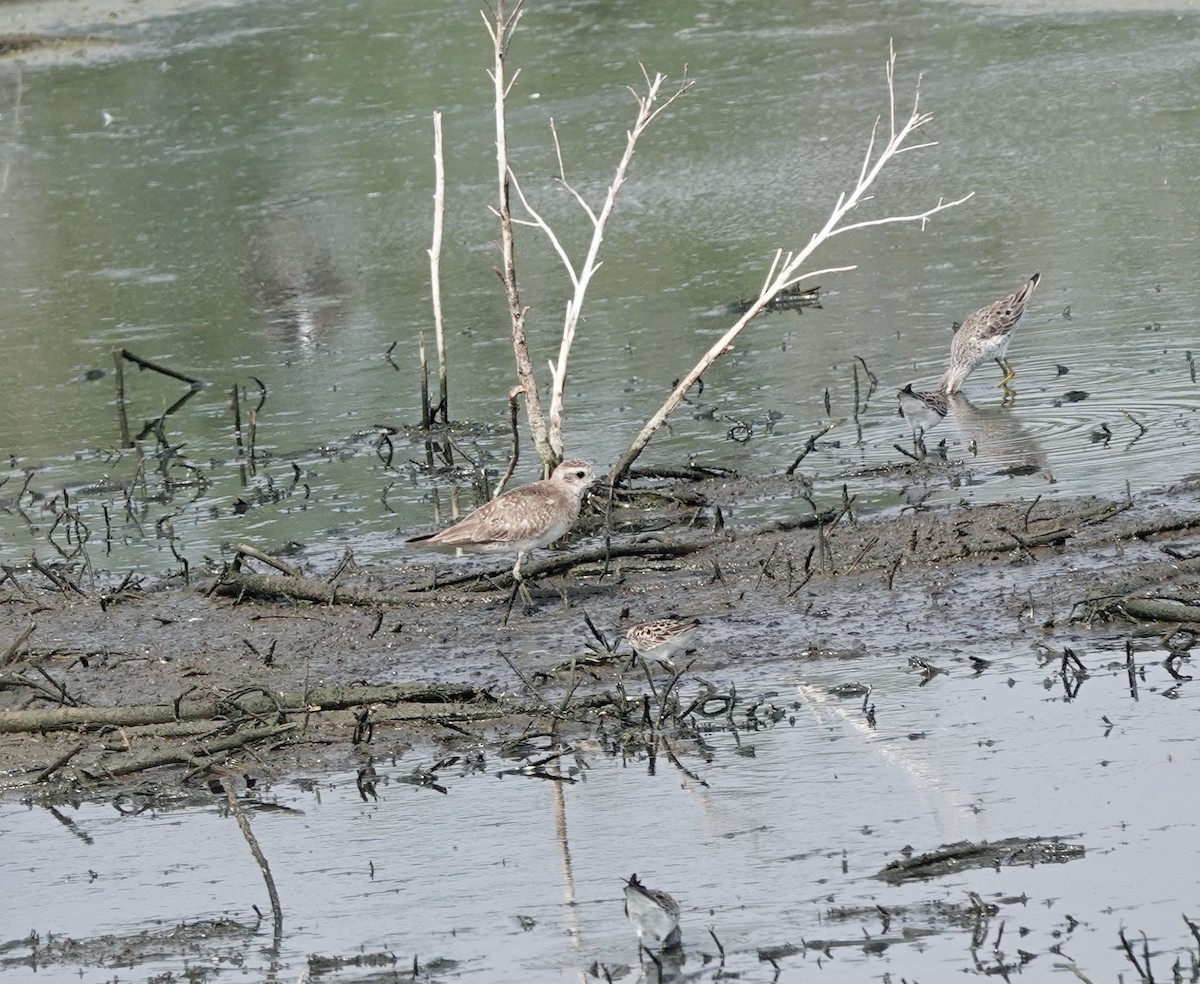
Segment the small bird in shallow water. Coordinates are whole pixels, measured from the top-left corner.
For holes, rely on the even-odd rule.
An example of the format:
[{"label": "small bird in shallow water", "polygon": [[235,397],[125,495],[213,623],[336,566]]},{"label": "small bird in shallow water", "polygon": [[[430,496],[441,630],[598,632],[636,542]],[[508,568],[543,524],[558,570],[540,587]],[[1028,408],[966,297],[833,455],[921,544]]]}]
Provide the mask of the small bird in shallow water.
[{"label": "small bird in shallow water", "polygon": [[624,890],[626,915],[634,925],[639,939],[639,948],[646,947],[648,940],[658,943],[661,950],[677,949],[681,944],[681,935],[679,927],[680,908],[675,899],[667,893],[645,887],[634,873],[626,883]]},{"label": "small bird in shallow water", "polygon": [[413,538],[405,541],[411,545],[446,551],[462,550],[469,552],[517,552],[517,560],[513,570],[514,580],[521,583],[520,565],[527,552],[554,542],[566,534],[579,516],[583,496],[595,479],[590,462],[571,458],[559,464],[549,478],[512,489],[486,503],[455,524],[436,533]]},{"label": "small bird in shallow water", "polygon": [[695,619],[684,620],[668,617],[640,623],[629,628],[625,635],[637,654],[644,658],[648,657],[668,661],[674,656],[685,651],[698,631],[700,623]]},{"label": "small bird in shallow water", "polygon": [[967,377],[979,366],[989,360],[995,360],[1005,374],[998,385],[1005,388],[1015,376],[1015,371],[1004,357],[1011,338],[1040,279],[1040,274],[1035,273],[1022,287],[1006,297],[972,313],[955,332],[952,340],[949,366],[941,380],[939,388],[942,393],[951,394],[959,391]]},{"label": "small bird in shallow water", "polygon": [[925,448],[924,437],[927,432],[945,419],[949,410],[949,403],[941,392],[915,391],[911,383],[898,392],[900,413],[905,418],[913,432],[914,447],[923,452]]}]

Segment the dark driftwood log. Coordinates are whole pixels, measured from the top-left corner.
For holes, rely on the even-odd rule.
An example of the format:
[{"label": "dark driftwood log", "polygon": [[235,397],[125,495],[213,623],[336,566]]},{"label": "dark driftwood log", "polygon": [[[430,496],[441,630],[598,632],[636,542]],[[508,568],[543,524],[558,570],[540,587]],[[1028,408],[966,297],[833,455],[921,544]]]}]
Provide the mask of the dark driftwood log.
[{"label": "dark driftwood log", "polygon": [[1121,616],[1140,621],[1176,622],[1183,623],[1200,622],[1200,606],[1193,605],[1166,598],[1136,598],[1128,597],[1112,601],[1102,609],[1103,613],[1113,616]]},{"label": "dark driftwood log", "polygon": [[406,592],[391,592],[358,590],[310,578],[231,571],[222,576],[212,588],[217,593],[238,598],[254,598],[267,600],[286,599],[324,604],[347,604],[367,607],[404,604],[411,601]]},{"label": "dark driftwood log", "polygon": [[[214,592],[239,598],[286,599],[324,604],[345,604],[370,607],[412,605],[412,592],[429,591],[473,583],[497,590],[511,587],[513,583],[511,566],[496,570],[458,575],[439,579],[399,591],[378,591],[358,590],[308,578],[233,572],[226,573],[214,585]],[[706,538],[687,542],[671,541],[639,542],[615,545],[610,549],[601,546],[524,564],[521,570],[525,580],[533,580],[541,576],[564,572],[582,564],[591,564],[627,557],[678,557],[702,550],[716,542]]]},{"label": "dark driftwood log", "polygon": [[280,694],[269,697],[259,694],[237,698],[182,701],[178,703],[111,707],[74,707],[0,712],[0,733],[36,732],[69,729],[92,729],[173,723],[177,721],[226,720],[235,715],[265,716],[285,712],[293,713],[341,710],[368,704],[416,703],[436,705],[470,701],[486,697],[486,691],[467,685],[406,683],[380,686],[354,686],[325,688],[304,693]]},{"label": "dark driftwood log", "polygon": [[[661,541],[614,544],[610,547],[600,546],[570,553],[561,557],[552,557],[522,565],[523,580],[530,581],[545,575],[564,573],[580,565],[602,563],[624,558],[680,557],[703,550],[717,542],[710,538],[689,541]],[[511,567],[491,572],[478,572],[439,579],[432,583],[409,589],[413,591],[427,591],[480,581],[487,588],[504,589],[513,587],[514,582]]]}]

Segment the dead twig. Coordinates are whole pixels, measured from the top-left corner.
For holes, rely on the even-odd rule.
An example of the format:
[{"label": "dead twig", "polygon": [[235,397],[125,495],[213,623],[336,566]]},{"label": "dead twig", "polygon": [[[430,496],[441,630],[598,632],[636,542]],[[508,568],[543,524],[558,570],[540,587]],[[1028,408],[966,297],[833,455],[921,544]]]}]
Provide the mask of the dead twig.
[{"label": "dead twig", "polygon": [[282,941],[283,915],[278,893],[268,862],[251,828],[249,821],[238,800],[232,783],[225,779],[222,783],[230,809],[264,877],[271,905],[274,925],[274,941],[277,949]]},{"label": "dead twig", "polygon": [[36,622],[31,621],[27,627],[20,632],[14,640],[0,656],[0,667],[3,667],[14,661],[18,652],[32,634],[37,628]]},{"label": "dead twig", "polygon": [[608,475],[613,484],[620,482],[632,464],[696,380],[726,351],[745,328],[777,294],[807,279],[852,269],[852,265],[802,273],[809,259],[822,244],[835,236],[868,227],[905,222],[919,222],[922,229],[932,216],[967,201],[973,192],[948,203],[941,198],[933,207],[912,215],[892,215],[842,224],[846,217],[868,197],[867,193],[889,162],[900,154],[932,146],[934,141],[906,145],[909,138],[933,119],[932,115],[920,110],[920,81],[918,77],[911,115],[904,124],[897,127],[894,76],[896,58],[894,48],[890,44],[886,75],[889,98],[889,138],[876,157],[875,144],[881,117],[876,117],[858,177],[852,189],[840,193],[823,227],[798,251],[777,251],[758,297],[735,324],[710,346],[693,368],[683,376],[665,403],[649,420]]}]

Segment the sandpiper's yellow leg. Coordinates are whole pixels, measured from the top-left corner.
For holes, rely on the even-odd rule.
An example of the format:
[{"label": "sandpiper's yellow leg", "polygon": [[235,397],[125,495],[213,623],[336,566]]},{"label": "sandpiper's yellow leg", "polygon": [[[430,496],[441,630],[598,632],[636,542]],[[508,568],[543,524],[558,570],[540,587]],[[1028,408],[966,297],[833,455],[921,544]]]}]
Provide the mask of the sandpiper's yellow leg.
[{"label": "sandpiper's yellow leg", "polygon": [[1015,370],[1007,360],[1002,358],[998,358],[994,361],[1000,366],[1004,375],[1000,382],[997,384],[997,388],[1008,388],[1007,384],[1016,376]]}]

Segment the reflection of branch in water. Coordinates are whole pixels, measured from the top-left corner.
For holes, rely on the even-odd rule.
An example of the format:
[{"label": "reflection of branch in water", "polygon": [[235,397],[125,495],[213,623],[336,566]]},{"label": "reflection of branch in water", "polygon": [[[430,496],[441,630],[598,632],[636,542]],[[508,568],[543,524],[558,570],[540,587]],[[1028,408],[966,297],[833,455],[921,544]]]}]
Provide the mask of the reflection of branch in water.
[{"label": "reflection of branch in water", "polygon": [[1003,407],[983,409],[975,407],[961,392],[947,396],[947,401],[962,438],[972,451],[1001,466],[1007,475],[1042,474],[1053,480],[1045,453],[1011,412]]},{"label": "reflection of branch in water", "polygon": [[11,138],[3,166],[0,170],[0,199],[6,193],[14,150],[18,146],[19,131],[21,123],[21,108],[23,92],[23,77],[19,66],[16,78],[16,91],[13,105]]},{"label": "reflection of branch in water", "polygon": [[[90,847],[94,842],[92,835],[79,828],[72,819],[53,806],[47,807],[49,813],[71,832]],[[68,754],[68,757],[73,757],[83,746],[79,745],[74,747]]]},{"label": "reflection of branch in water", "polygon": [[266,309],[265,329],[309,359],[316,354],[324,339],[337,334],[345,319],[345,298],[350,290],[326,241],[328,224],[317,219],[313,221],[299,214],[297,202],[282,202],[270,207],[278,213],[270,217],[261,236],[260,268],[252,276]]}]

